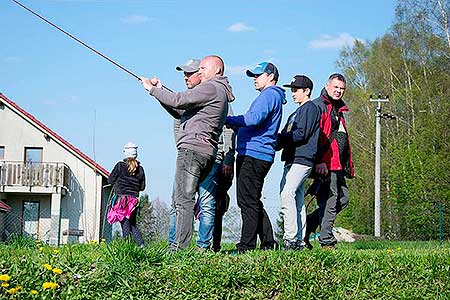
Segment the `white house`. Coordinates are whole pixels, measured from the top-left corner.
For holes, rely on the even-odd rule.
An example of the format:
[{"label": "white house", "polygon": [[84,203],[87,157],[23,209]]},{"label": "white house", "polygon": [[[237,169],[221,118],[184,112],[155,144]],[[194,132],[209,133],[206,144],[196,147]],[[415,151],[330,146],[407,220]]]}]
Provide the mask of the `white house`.
[{"label": "white house", "polygon": [[[104,212],[110,188],[106,186],[109,172],[75,147],[5,96],[0,93],[0,200],[7,204],[11,209],[1,211],[0,216],[0,236],[3,240],[12,234],[24,234],[55,244],[71,242],[86,242],[92,240],[97,241],[103,237],[110,238],[110,227],[104,225]],[[103,232],[106,226],[108,232]]]}]

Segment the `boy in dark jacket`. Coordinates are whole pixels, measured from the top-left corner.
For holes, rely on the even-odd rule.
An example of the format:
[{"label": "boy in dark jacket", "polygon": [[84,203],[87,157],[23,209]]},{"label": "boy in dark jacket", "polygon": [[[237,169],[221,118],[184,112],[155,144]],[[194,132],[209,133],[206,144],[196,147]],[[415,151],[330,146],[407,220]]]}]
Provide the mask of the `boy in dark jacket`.
[{"label": "boy in dark jacket", "polygon": [[284,222],[284,235],[283,237],[285,250],[302,250],[305,245],[303,239],[306,229],[306,209],[304,203],[304,185],[314,165],[319,135],[319,127],[320,115],[318,107],[310,101],[310,97],[313,87],[313,83],[307,76],[301,75],[295,75],[290,84],[282,85],[291,89],[293,101],[299,105],[296,111],[290,115],[284,129],[278,134],[277,143],[277,149],[283,149],[281,160],[285,162],[284,172],[280,185],[281,207],[281,211]]}]

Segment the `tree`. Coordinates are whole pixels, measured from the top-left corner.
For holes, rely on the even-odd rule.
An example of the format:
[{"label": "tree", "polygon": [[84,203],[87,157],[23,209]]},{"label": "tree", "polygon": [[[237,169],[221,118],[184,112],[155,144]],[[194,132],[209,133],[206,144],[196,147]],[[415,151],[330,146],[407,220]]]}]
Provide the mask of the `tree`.
[{"label": "tree", "polygon": [[159,199],[159,197],[152,201],[149,200],[149,196],[145,194],[140,197],[139,205],[140,213],[139,211],[138,223],[143,235],[145,239],[156,240],[164,240],[167,236],[169,224],[169,211],[166,204]]},{"label": "tree", "polygon": [[[396,117],[394,121],[383,120],[382,161],[383,183],[382,200],[382,229],[385,236],[397,238],[420,239],[436,238],[438,218],[438,203],[444,203],[444,213],[449,211],[450,164],[447,158],[450,148],[449,120],[450,116],[450,44],[448,24],[448,16],[450,1],[436,0],[425,0],[419,1],[399,0],[396,11],[396,19],[391,29],[383,36],[372,42],[363,43],[358,41],[352,46],[343,49],[337,64],[348,80],[348,91],[346,95],[351,111],[349,118],[357,177],[349,183],[351,191],[350,206],[338,217],[338,222],[346,227],[350,224],[355,232],[369,234],[373,232],[373,161],[375,112],[374,107],[368,100],[370,94],[390,95],[390,102],[384,105],[383,110]],[[450,223],[443,225],[447,236],[449,235]]]}]

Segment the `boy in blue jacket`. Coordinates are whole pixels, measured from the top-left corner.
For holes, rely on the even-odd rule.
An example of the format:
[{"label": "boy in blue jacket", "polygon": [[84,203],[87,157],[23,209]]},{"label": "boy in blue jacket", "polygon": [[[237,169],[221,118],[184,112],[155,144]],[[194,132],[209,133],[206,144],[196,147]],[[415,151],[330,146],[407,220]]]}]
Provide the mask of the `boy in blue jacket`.
[{"label": "boy in blue jacket", "polygon": [[252,103],[249,109],[244,115],[228,116],[225,124],[237,130],[237,151],[238,155],[236,161],[237,189],[237,203],[241,210],[242,220],[241,238],[236,251],[241,252],[256,249],[257,236],[259,236],[261,244],[261,249],[273,249],[276,245],[270,220],[264,208],[261,198],[264,180],[274,160],[277,135],[282,117],[282,104],[286,103],[284,90],[276,85],[279,75],[278,71],[275,65],[269,62],[262,62],[253,69],[245,71],[248,76],[253,78],[255,87],[260,93]]},{"label": "boy in blue jacket", "polygon": [[307,76],[301,75],[295,75],[290,84],[282,85],[291,89],[293,101],[299,105],[296,111],[290,115],[284,128],[278,136],[278,142],[277,149],[283,149],[281,159],[285,163],[283,175],[280,185],[281,207],[281,211],[284,223],[284,235],[283,237],[285,250],[302,250],[305,245],[304,239],[306,231],[306,209],[304,203],[304,184],[314,166],[320,130],[320,112],[318,108],[310,99],[313,87],[313,82]]}]

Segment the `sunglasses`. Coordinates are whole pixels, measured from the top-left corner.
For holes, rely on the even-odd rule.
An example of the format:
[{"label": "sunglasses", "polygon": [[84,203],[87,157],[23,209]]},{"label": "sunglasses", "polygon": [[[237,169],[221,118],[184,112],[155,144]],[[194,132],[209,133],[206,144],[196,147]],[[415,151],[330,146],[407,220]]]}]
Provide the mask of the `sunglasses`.
[{"label": "sunglasses", "polygon": [[184,76],[188,78],[197,73],[198,72],[184,72]]}]

